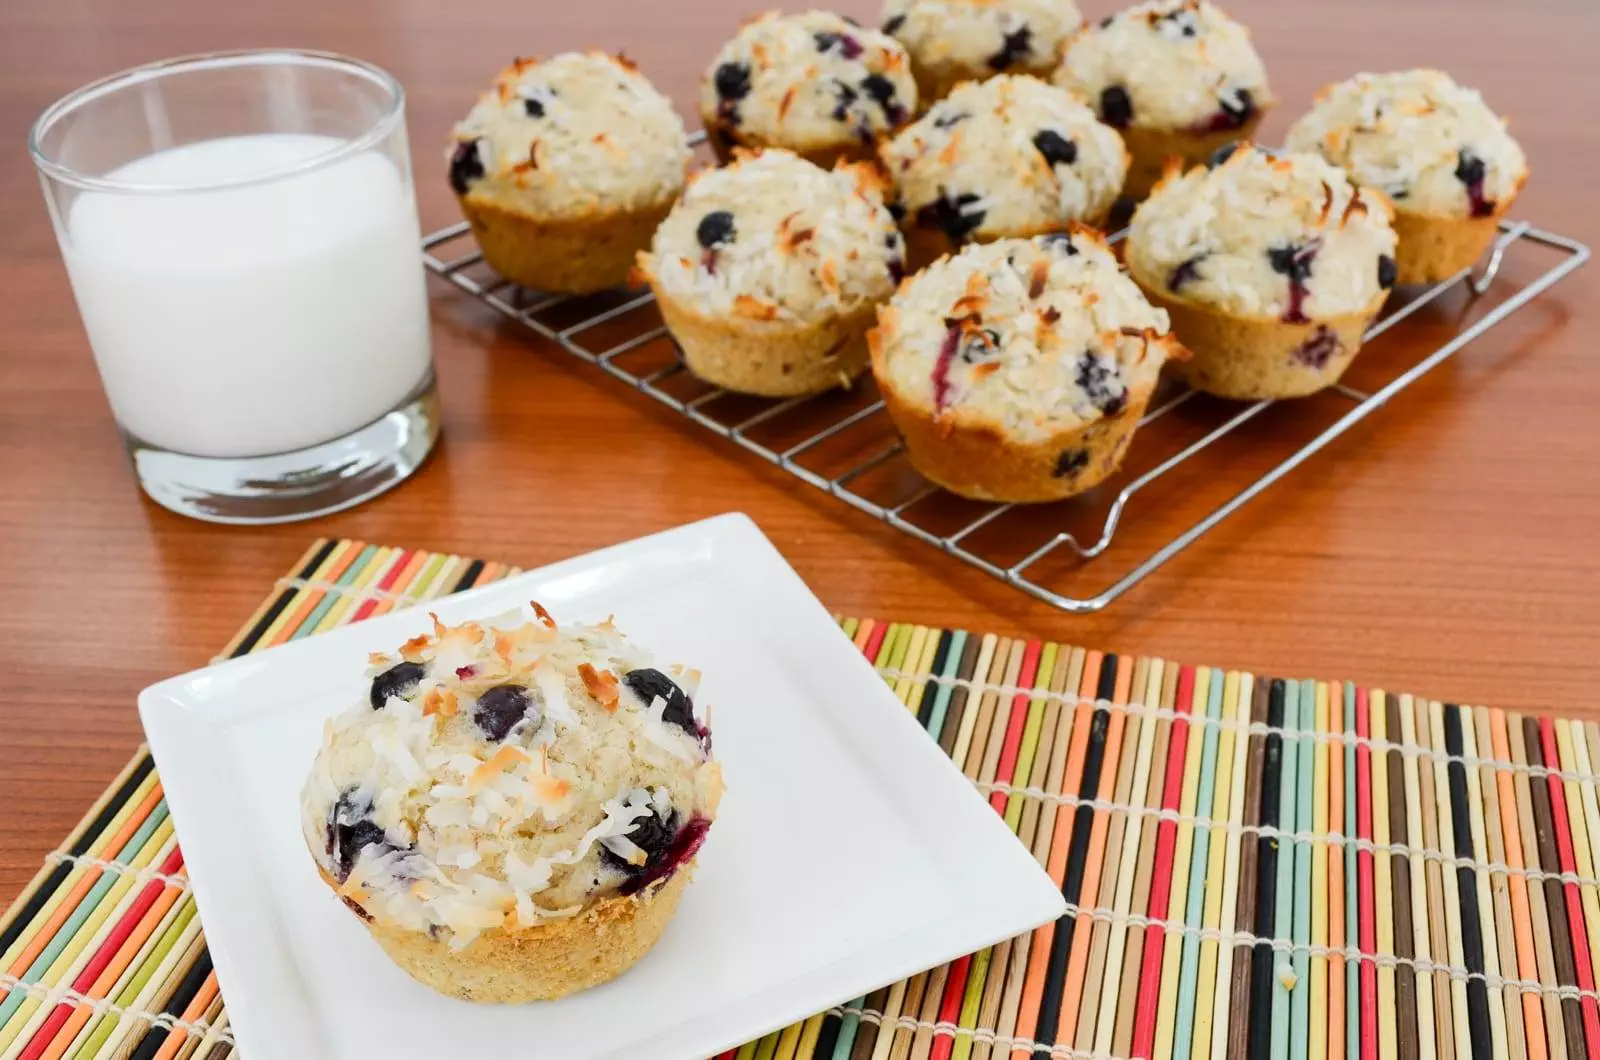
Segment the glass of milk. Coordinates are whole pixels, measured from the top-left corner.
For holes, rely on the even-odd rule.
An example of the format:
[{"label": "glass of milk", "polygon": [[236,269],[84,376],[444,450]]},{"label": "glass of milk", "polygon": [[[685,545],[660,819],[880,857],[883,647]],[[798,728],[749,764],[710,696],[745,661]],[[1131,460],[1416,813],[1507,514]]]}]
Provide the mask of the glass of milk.
[{"label": "glass of milk", "polygon": [[29,137],[73,291],[114,416],[144,491],[166,508],[207,521],[257,523],[305,518],[353,505],[402,481],[425,459],[439,431],[420,243],[400,84],[377,67],[335,55],[296,50],[201,55],[139,67],[82,88],[47,109]]}]

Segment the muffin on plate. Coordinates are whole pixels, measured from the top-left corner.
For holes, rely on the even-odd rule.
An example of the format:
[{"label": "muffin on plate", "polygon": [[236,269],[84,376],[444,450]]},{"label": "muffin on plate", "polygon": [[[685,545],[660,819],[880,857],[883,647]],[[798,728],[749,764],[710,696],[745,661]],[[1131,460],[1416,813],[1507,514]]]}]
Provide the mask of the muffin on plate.
[{"label": "muffin on plate", "polygon": [[1152,301],[1170,312],[1174,331],[1194,357],[1172,371],[1196,388],[1222,397],[1244,399],[1295,397],[1311,393],[1335,383],[1358,352],[1366,328],[1379,311],[1395,281],[1395,233],[1389,222],[1391,207],[1381,192],[1355,185],[1342,170],[1309,153],[1271,156],[1250,144],[1223,151],[1213,163],[1179,175],[1176,166],[1134,214],[1125,246],[1129,273]]},{"label": "muffin on plate", "polygon": [[983,82],[962,85],[882,148],[882,160],[896,188],[897,206],[903,210],[912,267],[919,267],[967,242],[987,242],[1006,237],[1028,237],[1062,229],[1073,220],[1101,225],[1116,201],[1127,167],[1127,154],[1115,131],[1096,120],[1092,111],[1066,91],[1028,76],[1002,75]]},{"label": "muffin on plate", "polygon": [[882,29],[904,43],[911,55],[914,72],[925,106],[943,97],[961,82],[982,80],[1006,72],[1046,75],[1055,66],[1062,41],[1083,22],[1072,0],[888,0]]},{"label": "muffin on plate", "polygon": [[302,797],[303,835],[323,879],[361,920],[391,959],[418,981],[452,996],[484,1003],[555,999],[608,980],[627,970],[656,943],[678,904],[721,797],[721,780],[708,729],[694,714],[695,671],[662,671],[609,622],[560,628],[534,603],[532,611],[448,628],[438,622],[391,655],[372,655],[368,691],[352,709],[329,721]]},{"label": "muffin on plate", "polygon": [[725,163],[735,148],[781,147],[828,168],[838,159],[863,160],[874,158],[876,140],[900,127],[916,111],[918,97],[906,50],[893,38],[825,11],[811,11],[788,16],[772,11],[747,23],[717,54],[701,82],[701,114],[715,153]]},{"label": "muffin on plate", "polygon": [[1156,385],[1163,362],[1185,353],[1170,333],[1167,314],[1151,306],[1122,272],[1099,232],[1077,226],[1070,232],[970,246],[911,277],[879,315],[878,327],[871,333],[873,373],[914,468],[935,484],[968,498],[1012,502],[1048,502],[1080,493],[1103,481],[1118,468]]},{"label": "muffin on plate", "polygon": [[1120,130],[1132,158],[1124,194],[1141,199],[1160,177],[1167,157],[1176,156],[1187,165],[1204,161],[1218,148],[1231,141],[1250,138],[1273,100],[1262,61],[1251,43],[1248,30],[1207,0],[1152,0],[1124,10],[1078,32],[1066,42],[1054,81],[1077,92],[1096,106],[1101,120]]},{"label": "muffin on plate", "polygon": [[1528,167],[1523,151],[1478,92],[1461,86],[1441,71],[1421,69],[1391,74],[1363,74],[1319,91],[1314,107],[1291,127],[1286,141],[1291,150],[1313,152],[1346,169],[1358,183],[1381,189],[1393,201],[1398,238],[1397,277],[1400,284],[1434,283],[1470,266],[1494,239],[1499,224],[1528,178]]},{"label": "muffin on plate", "polygon": [[547,60],[516,60],[456,126],[448,178],[488,264],[504,278],[525,287],[552,292],[587,293],[624,283],[637,251],[643,248],[683,187],[690,158],[684,126],[671,104],[624,58],[593,52],[561,54]]},{"label": "muffin on plate", "polygon": [[875,306],[890,296],[904,272],[904,243],[884,200],[882,182],[874,166],[851,162],[826,171],[788,151],[774,149],[740,156],[729,166],[697,175],[655,236],[651,252],[639,255],[638,268],[656,295],[664,321],[680,347],[685,364],[700,378],[729,390],[774,397],[807,394],[850,383],[867,365],[865,334],[873,321]]}]

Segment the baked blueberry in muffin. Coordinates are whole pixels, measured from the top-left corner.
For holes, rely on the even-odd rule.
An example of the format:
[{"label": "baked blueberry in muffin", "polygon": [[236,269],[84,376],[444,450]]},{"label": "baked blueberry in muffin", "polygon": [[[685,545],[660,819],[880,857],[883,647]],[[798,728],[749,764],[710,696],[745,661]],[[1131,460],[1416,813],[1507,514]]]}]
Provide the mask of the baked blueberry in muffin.
[{"label": "baked blueberry in muffin", "polygon": [[889,0],[884,13],[883,30],[901,40],[910,52],[916,79],[926,105],[942,98],[963,81],[979,81],[1003,73],[1046,75],[1055,65],[1062,42],[1083,20],[1072,0]]},{"label": "baked blueberry in muffin", "polygon": [[1132,158],[1126,193],[1133,198],[1145,195],[1161,175],[1166,158],[1176,156],[1186,164],[1200,163],[1225,142],[1250,138],[1273,99],[1262,62],[1251,43],[1248,30],[1207,0],[1150,0],[1080,30],[1066,42],[1054,80],[1094,104],[1102,121],[1120,130]]},{"label": "baked blueberry in muffin", "polygon": [[1125,247],[1129,273],[1153,303],[1170,312],[1175,334],[1194,354],[1189,362],[1174,365],[1173,372],[1197,388],[1224,397],[1245,399],[1301,396],[1335,383],[1358,351],[1364,331],[1383,304],[1395,279],[1395,238],[1388,201],[1381,192],[1357,186],[1344,171],[1311,154],[1272,155],[1242,144],[1214,163],[1180,174],[1175,167],[1134,214]]},{"label": "baked blueberry in muffin", "polygon": [[661,312],[691,372],[729,390],[772,396],[792,396],[847,385],[867,366],[866,335],[877,304],[888,298],[905,272],[905,245],[885,201],[878,170],[866,163],[850,163],[827,171],[787,151],[773,149],[739,156],[727,167],[698,175],[655,236],[650,253],[640,255],[639,266],[657,296]]},{"label": "baked blueberry in muffin", "polygon": [[1102,223],[1116,200],[1126,171],[1126,154],[1116,132],[1098,121],[1090,109],[1067,92],[1028,76],[1002,75],[983,82],[962,85],[882,148],[882,159],[902,208],[913,264],[919,266],[968,242],[1032,236],[1062,229],[1070,222]]},{"label": "baked blueberry in muffin", "polygon": [[895,39],[827,12],[811,11],[794,15],[766,14],[748,23],[719,50],[701,84],[701,113],[713,147],[725,162],[735,147],[782,147],[826,167],[838,159],[859,160],[874,158],[876,140],[902,126],[917,109],[918,95],[905,50]]},{"label": "baked blueberry in muffin", "polygon": [[1396,269],[1397,283],[1435,283],[1469,266],[1482,254],[1527,179],[1528,167],[1523,151],[1479,93],[1459,85],[1441,71],[1420,69],[1390,74],[1363,74],[1320,91],[1313,109],[1294,124],[1286,141],[1292,150],[1314,152],[1349,171],[1356,182],[1378,188],[1392,199],[1399,242]]},{"label": "baked blueberry in muffin", "polygon": [[516,60],[455,128],[447,177],[489,265],[507,280],[539,290],[586,293],[623,283],[637,254],[682,189],[690,156],[683,123],[671,106],[627,59],[591,52],[561,54],[547,60]]},{"label": "baked blueberry in muffin", "polygon": [[1112,474],[1120,464],[1168,358],[1183,355],[1164,312],[1151,306],[1123,273],[1099,232],[1076,226],[1069,232],[969,246],[914,275],[879,313],[878,326],[872,334],[873,370],[888,411],[904,439],[910,461],[929,480],[961,495],[982,500],[1032,502],[1060,499],[1087,490]]},{"label": "baked blueberry in muffin", "polygon": [[536,603],[532,612],[447,628],[438,622],[391,654],[375,655],[362,702],[330,721],[302,796],[303,835],[320,874],[392,959],[416,979],[445,993],[475,1001],[512,1002],[559,997],[620,975],[654,945],[673,914],[721,798],[720,769],[712,757],[710,732],[694,712],[695,671],[662,669],[609,622],[561,629]]}]

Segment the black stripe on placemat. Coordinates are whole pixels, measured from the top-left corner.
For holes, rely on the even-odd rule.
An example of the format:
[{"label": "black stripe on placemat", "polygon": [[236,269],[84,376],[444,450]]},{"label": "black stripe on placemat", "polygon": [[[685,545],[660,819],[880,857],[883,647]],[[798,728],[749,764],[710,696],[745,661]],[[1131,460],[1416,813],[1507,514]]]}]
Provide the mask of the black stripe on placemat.
[{"label": "black stripe on placemat", "polygon": [[486,564],[482,559],[474,559],[452,589],[452,593],[461,592],[472,587],[483,571]]},{"label": "black stripe on placemat", "polygon": [[[1486,969],[1481,928],[1482,913],[1478,904],[1475,869],[1458,865],[1456,872],[1461,918],[1461,931],[1464,960],[1469,973],[1478,973],[1466,983],[1470,1034],[1474,1042],[1490,1042],[1487,984],[1481,976]],[[1465,752],[1459,706],[1445,703],[1443,711],[1445,747],[1451,758],[1448,763],[1448,779],[1451,796],[1455,856],[1474,858],[1466,773],[1460,757]]]},{"label": "black stripe on placemat", "polygon": [[[1397,1036],[1399,1060],[1416,1060],[1419,1052],[1419,1035],[1416,996],[1418,987],[1414,966],[1400,963],[1395,967]],[[1413,916],[1411,905],[1410,861],[1406,856],[1391,857],[1392,903],[1395,925],[1393,943],[1395,955],[1408,961],[1414,957]],[[1389,790],[1389,842],[1403,847],[1409,846],[1413,838],[1408,833],[1406,792],[1403,753],[1397,748],[1386,753]],[[1394,742],[1402,731],[1398,695],[1386,695],[1386,717],[1389,739]]]},{"label": "black stripe on placemat", "polygon": [[954,635],[953,631],[946,629],[941,633],[935,656],[931,664],[929,675],[921,678],[924,687],[918,711],[918,721],[926,730],[931,720],[934,702],[937,698],[937,691],[940,686],[932,680],[932,676],[941,675],[948,658],[949,651]]},{"label": "black stripe on placemat", "polygon": [[[1070,912],[1059,918],[1051,942],[1038,1019],[1032,1039],[1039,1048],[1034,1053],[1035,1060],[1049,1060],[1055,1044],[1067,968],[1078,916]],[[1091,807],[1081,805],[1075,809],[1072,836],[1065,868],[1062,892],[1067,901],[1075,905],[1080,899],[1094,811]],[[1079,792],[1080,799],[1096,797],[1102,767],[1110,715],[1107,709],[1096,707],[1092,718]],[[1115,696],[1118,656],[1107,653],[1102,660],[1097,690],[1097,701],[1108,702]]]},{"label": "black stripe on placemat", "polygon": [[[1268,941],[1255,944],[1252,960],[1251,987],[1251,1011],[1247,1057],[1264,1060],[1271,1056],[1271,1019],[1273,983],[1277,980],[1273,973],[1273,949]],[[1258,836],[1256,910],[1254,933],[1262,940],[1273,939],[1276,928],[1278,837]],[[1272,731],[1265,738],[1260,800],[1260,824],[1273,829],[1279,826],[1283,751],[1281,734]],[[1275,678],[1270,685],[1267,724],[1275,730],[1284,726],[1286,683]]]},{"label": "black stripe on placemat", "polygon": [[[1247,945],[1237,944],[1231,948],[1232,974],[1229,1012],[1227,1016],[1229,1026],[1227,1057],[1242,1057],[1248,1046],[1252,991],[1253,951]],[[1255,920],[1258,845],[1241,839],[1239,850],[1238,890],[1235,925],[1253,925]],[[1248,736],[1243,815],[1242,823],[1252,827],[1259,824],[1260,784],[1264,759],[1264,736],[1253,730]],[[1266,723],[1269,682],[1258,678],[1253,686],[1250,720],[1253,725]]]},{"label": "black stripe on placemat", "polygon": [[[294,598],[298,590],[294,588],[285,588],[272,605],[252,627],[250,631],[230,654],[230,658],[236,658],[248,654]],[[341,542],[341,539],[329,539],[294,575],[302,580],[311,578]]]},{"label": "black stripe on placemat", "polygon": [[[195,962],[163,1009],[164,1014],[179,1018],[200,990],[212,970],[212,961],[208,949],[203,949]],[[153,1027],[148,1030],[138,1046],[130,1056],[130,1060],[151,1060],[159,1051],[171,1031],[163,1027]]]},{"label": "black stripe on placemat", "polygon": [[[143,751],[141,760],[91,823],[68,848],[68,853],[75,856],[83,855],[155,767],[149,751]],[[62,862],[49,875],[0,931],[0,953],[5,952],[28,927],[74,868],[70,863]]]},{"label": "black stripe on placemat", "polygon": [[830,1012],[824,1016],[815,1045],[809,1056],[797,1060],[811,1060],[815,1058],[830,1060],[836,1045],[842,1022],[841,1016]]}]

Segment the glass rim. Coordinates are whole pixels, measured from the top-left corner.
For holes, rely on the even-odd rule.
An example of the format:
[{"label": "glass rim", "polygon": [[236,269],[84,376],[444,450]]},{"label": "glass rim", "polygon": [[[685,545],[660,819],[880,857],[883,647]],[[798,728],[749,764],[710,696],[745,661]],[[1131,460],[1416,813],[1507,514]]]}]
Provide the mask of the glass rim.
[{"label": "glass rim", "polygon": [[[405,90],[396,78],[377,65],[338,53],[311,49],[275,48],[226,50],[188,54],[131,67],[87,83],[53,102],[38,117],[28,133],[28,150],[41,175],[82,190],[132,194],[170,194],[217,191],[273,182],[311,171],[371,149],[391,133],[404,112]],[[379,85],[390,97],[382,113],[364,132],[332,148],[295,163],[248,176],[208,182],[180,184],[138,183],[85,174],[47,155],[42,142],[56,123],[84,106],[117,90],[191,71],[233,67],[274,65],[320,67],[344,70]]]}]

